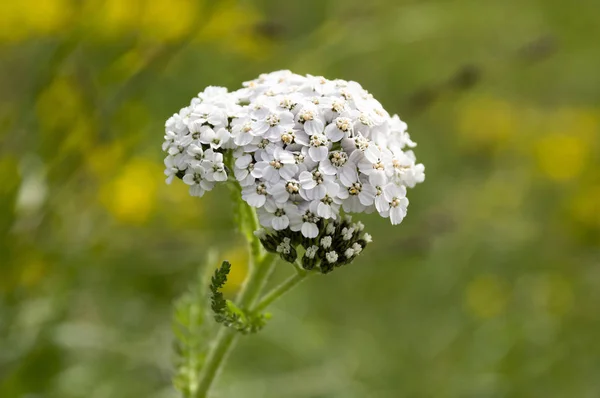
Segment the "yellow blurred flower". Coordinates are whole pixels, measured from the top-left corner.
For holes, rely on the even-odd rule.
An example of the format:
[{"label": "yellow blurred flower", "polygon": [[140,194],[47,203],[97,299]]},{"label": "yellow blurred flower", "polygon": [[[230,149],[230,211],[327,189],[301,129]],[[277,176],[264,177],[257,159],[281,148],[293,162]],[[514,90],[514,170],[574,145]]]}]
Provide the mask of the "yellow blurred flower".
[{"label": "yellow blurred flower", "polygon": [[550,179],[557,181],[564,181],[572,179],[580,175],[587,162],[589,155],[589,144],[579,136],[556,133],[552,133],[536,141],[535,147],[535,153],[538,166],[541,172]]},{"label": "yellow blurred flower", "polygon": [[201,4],[196,0],[131,0],[127,1],[115,0],[98,0],[87,2],[84,14],[89,21],[89,28],[95,33],[94,37],[105,38],[117,38],[128,33],[140,33],[142,41],[168,42],[179,39],[192,30],[199,17]]},{"label": "yellow blurred flower", "polygon": [[501,314],[505,311],[509,299],[510,291],[506,282],[498,276],[490,274],[480,275],[470,282],[466,289],[465,302],[466,307],[472,314],[478,318],[485,319],[491,318]]},{"label": "yellow blurred flower", "polygon": [[192,30],[194,24],[198,19],[198,1],[192,0],[145,0],[140,17],[140,31],[146,37],[160,41],[169,41],[179,39]]},{"label": "yellow blurred flower", "polygon": [[198,42],[208,42],[219,43],[224,50],[228,52],[232,52],[241,54],[250,58],[264,58],[265,54],[271,50],[271,42],[257,33],[256,26],[262,19],[261,15],[247,4],[241,4],[237,2],[229,0],[225,0],[220,2],[216,9],[211,14],[210,18],[200,28],[197,38]]},{"label": "yellow blurred flower", "polygon": [[71,0],[47,0],[43,1],[27,0],[21,0],[19,1],[4,1],[0,2],[0,42],[4,41],[9,42],[16,42],[33,37],[46,35],[61,32],[70,21],[72,16],[73,4]]},{"label": "yellow blurred flower", "polygon": [[160,177],[162,170],[153,160],[139,158],[132,160],[125,166],[120,174],[113,180],[103,186],[101,192],[101,198],[102,202],[109,212],[119,221],[123,223],[134,224],[142,224],[149,218],[156,206],[157,192],[157,185],[162,182]]},{"label": "yellow blurred flower", "polygon": [[481,148],[494,149],[503,148],[509,143],[518,127],[517,109],[509,103],[505,101],[493,98],[485,97],[474,97],[469,99],[458,109],[458,131],[460,140],[459,144],[468,149],[476,150]]},{"label": "yellow blurred flower", "polygon": [[600,131],[600,116],[596,111],[586,108],[563,108],[545,115],[542,130],[537,133],[542,137],[534,143],[535,155],[539,170],[547,177],[555,181],[567,181],[580,176],[588,164],[593,146],[597,144]]}]

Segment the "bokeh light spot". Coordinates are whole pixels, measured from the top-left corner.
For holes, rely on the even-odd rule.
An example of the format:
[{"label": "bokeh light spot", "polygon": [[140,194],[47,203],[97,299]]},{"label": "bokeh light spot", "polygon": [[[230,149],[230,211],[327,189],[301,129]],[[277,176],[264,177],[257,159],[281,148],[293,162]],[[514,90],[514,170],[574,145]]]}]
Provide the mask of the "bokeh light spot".
[{"label": "bokeh light spot", "polygon": [[496,275],[488,274],[486,275],[481,275],[472,280],[467,287],[465,301],[466,299],[466,306],[471,314],[478,318],[485,319],[492,318],[501,314],[505,311],[509,297],[509,289],[506,282]]},{"label": "bokeh light spot", "polygon": [[553,133],[542,138],[536,143],[536,157],[538,165],[543,174],[549,178],[556,181],[564,181],[569,180],[581,174],[586,162],[588,155],[587,143],[581,137],[577,136],[557,133]]},{"label": "bokeh light spot", "polygon": [[115,179],[104,185],[102,192],[102,200],[109,212],[120,222],[132,224],[142,224],[147,220],[155,208],[156,202],[156,195],[158,184],[162,181],[156,176],[160,176],[161,171],[154,161],[146,159],[134,159],[124,166],[122,173],[118,175]]}]

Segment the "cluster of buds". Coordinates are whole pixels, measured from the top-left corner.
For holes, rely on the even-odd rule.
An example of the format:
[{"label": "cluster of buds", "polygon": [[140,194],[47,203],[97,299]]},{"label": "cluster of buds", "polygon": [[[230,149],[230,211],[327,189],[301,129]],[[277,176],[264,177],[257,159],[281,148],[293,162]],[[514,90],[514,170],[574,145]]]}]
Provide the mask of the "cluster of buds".
[{"label": "cluster of buds", "polygon": [[254,233],[260,240],[264,248],[269,252],[279,254],[282,259],[291,263],[298,262],[299,252],[303,255],[298,263],[306,270],[317,270],[325,274],[330,272],[335,268],[348,264],[356,258],[372,240],[371,235],[364,232],[364,224],[360,222],[353,223],[350,216],[346,216],[339,220],[322,220],[318,222],[319,233],[316,237],[308,238],[301,233],[292,231],[288,229],[281,231],[260,229]]}]

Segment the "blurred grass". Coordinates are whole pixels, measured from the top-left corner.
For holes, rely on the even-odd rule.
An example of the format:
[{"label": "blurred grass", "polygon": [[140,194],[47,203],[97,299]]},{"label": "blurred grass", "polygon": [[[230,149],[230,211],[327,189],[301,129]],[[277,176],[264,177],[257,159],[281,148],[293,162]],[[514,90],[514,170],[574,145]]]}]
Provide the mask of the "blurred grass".
[{"label": "blurred grass", "polygon": [[218,190],[200,201],[189,197],[183,184],[163,185],[161,146],[164,120],[208,84],[235,87],[263,72],[279,69],[357,80],[409,124],[419,158],[427,166],[427,182],[410,193],[410,216],[396,229],[374,216],[363,219],[376,241],[357,264],[304,285],[276,306],[274,318],[262,334],[242,340],[219,384],[218,397],[574,397],[593,398],[600,395],[600,315],[600,104],[600,51],[598,47],[597,0],[585,0],[570,4],[557,1],[390,1],[243,1],[141,0],[121,1],[23,0],[0,4],[0,397],[175,397],[170,385],[170,304],[185,287],[211,246],[234,263],[232,288],[243,280],[243,251],[232,227],[226,191]]}]

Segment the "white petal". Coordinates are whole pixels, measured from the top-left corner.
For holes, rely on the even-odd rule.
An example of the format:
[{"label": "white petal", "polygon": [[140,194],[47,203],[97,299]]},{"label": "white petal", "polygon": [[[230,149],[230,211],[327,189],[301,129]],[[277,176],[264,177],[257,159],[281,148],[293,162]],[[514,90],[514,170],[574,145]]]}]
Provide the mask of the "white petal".
[{"label": "white petal", "polygon": [[247,203],[251,206],[258,208],[262,207],[265,204],[266,200],[266,196],[264,195],[260,195],[256,193],[252,194],[247,197]]},{"label": "white petal", "polygon": [[198,197],[202,197],[204,195],[205,191],[200,185],[191,185],[189,189],[189,194],[192,196]]},{"label": "white petal", "polygon": [[340,171],[339,176],[341,183],[347,187],[350,187],[353,183],[358,181],[358,174],[354,165],[352,164],[346,164]]},{"label": "white petal", "polygon": [[277,183],[280,179],[280,175],[278,171],[272,167],[266,167],[263,172],[263,177],[268,181],[271,183]]},{"label": "white petal", "polygon": [[333,213],[331,208],[332,207],[322,202],[320,202],[318,206],[318,208],[317,212],[319,216],[328,219],[333,217]]},{"label": "white petal", "polygon": [[255,136],[262,136],[269,129],[269,125],[264,121],[260,121],[252,123],[252,129],[249,133]]},{"label": "white petal", "polygon": [[365,150],[364,154],[367,159],[371,162],[374,163],[378,162],[378,161],[380,157],[380,152],[378,148],[373,144],[372,144]]},{"label": "white petal", "polygon": [[404,190],[399,186],[395,184],[391,183],[390,183],[383,188],[383,195],[388,202],[391,202],[394,198],[403,197],[405,194],[405,188]]},{"label": "white petal", "polygon": [[317,236],[319,231],[317,226],[313,223],[304,222],[302,225],[301,230],[302,235],[308,238],[313,238]]},{"label": "white petal", "polygon": [[369,206],[373,204],[375,196],[376,191],[375,188],[369,185],[363,185],[362,191],[360,192],[358,196],[360,203],[364,205],[365,206]]},{"label": "white petal", "polygon": [[381,212],[388,211],[390,207],[389,202],[382,196],[384,195],[380,195],[375,198],[375,204],[377,211],[381,213]]},{"label": "white petal", "polygon": [[369,176],[369,181],[371,185],[376,186],[383,186],[387,183],[387,179],[384,171],[382,170],[373,170]]},{"label": "white petal", "polygon": [[269,192],[273,197],[274,200],[279,203],[285,203],[288,199],[290,195],[289,194],[285,188],[285,185],[281,184],[277,184],[272,187],[269,191]]},{"label": "white petal", "polygon": [[341,140],[345,136],[344,132],[343,132],[337,128],[334,124],[330,124],[325,130],[326,135],[332,142],[336,142]]},{"label": "white petal", "polygon": [[323,122],[319,119],[316,119],[305,122],[304,127],[304,129],[308,135],[318,134],[322,134],[324,131],[324,126]]},{"label": "white petal", "polygon": [[405,215],[405,214],[404,210],[400,207],[399,206],[397,207],[391,208],[389,213],[390,217],[390,220],[393,226],[401,223]]},{"label": "white petal", "polygon": [[281,163],[286,164],[295,164],[295,160],[294,156],[291,152],[278,148],[277,148],[274,153],[275,158],[278,159]]},{"label": "white petal", "polygon": [[195,185],[194,174],[185,174],[182,179],[185,184],[190,185]]},{"label": "white petal", "polygon": [[301,186],[305,189],[311,189],[315,187],[316,186],[316,182],[313,178],[312,173],[311,173],[307,171],[303,171],[299,176],[299,181]]},{"label": "white petal", "polygon": [[327,190],[326,186],[324,184],[320,184],[318,185],[312,189],[308,195],[312,200],[319,200],[325,197]]},{"label": "white petal", "polygon": [[216,181],[226,181],[227,179],[227,175],[225,171],[218,171],[213,174],[213,179]]},{"label": "white petal", "polygon": [[272,227],[276,230],[282,230],[288,227],[289,225],[289,221],[288,217],[284,215],[285,216],[278,217],[274,217],[272,221]]},{"label": "white petal", "polygon": [[319,165],[319,169],[325,174],[330,175],[334,175],[337,173],[337,169],[333,166],[328,158],[327,158],[322,161],[321,161]]},{"label": "white petal", "polygon": [[327,156],[328,155],[328,151],[327,147],[323,146],[317,147],[312,147],[312,145],[309,149],[309,154],[311,158],[315,161],[320,161],[324,160]]},{"label": "white petal", "polygon": [[288,180],[292,179],[294,177],[298,170],[298,166],[294,164],[287,164],[285,165],[280,170],[279,168],[279,173],[283,179]]}]

